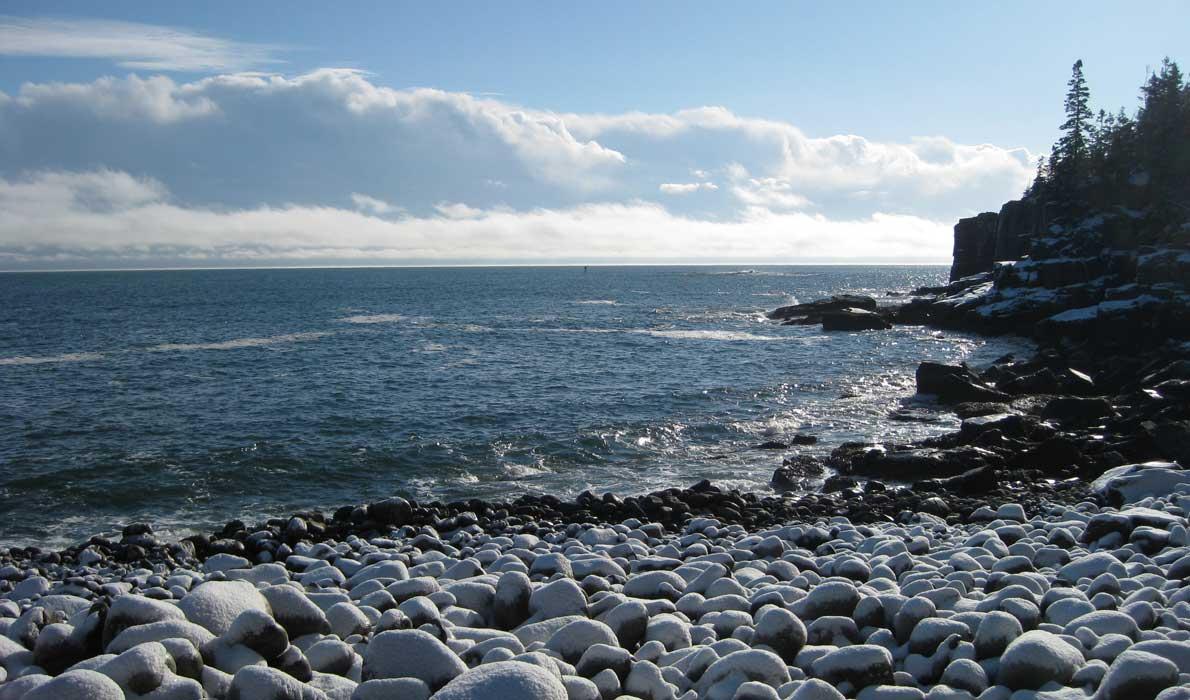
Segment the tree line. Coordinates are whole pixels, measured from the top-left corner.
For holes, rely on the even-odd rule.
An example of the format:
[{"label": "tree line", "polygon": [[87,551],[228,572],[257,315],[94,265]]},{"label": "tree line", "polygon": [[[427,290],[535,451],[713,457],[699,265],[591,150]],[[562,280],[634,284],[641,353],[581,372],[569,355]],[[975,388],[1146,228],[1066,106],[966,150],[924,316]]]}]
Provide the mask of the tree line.
[{"label": "tree line", "polygon": [[1074,218],[1121,206],[1142,210],[1145,215],[1166,224],[1190,221],[1190,88],[1176,62],[1166,58],[1141,87],[1140,106],[1132,116],[1122,108],[1116,114],[1089,108],[1090,95],[1081,59],[1074,63],[1065,99],[1065,120],[1061,126],[1061,135],[1048,158],[1040,159],[1036,176],[1024,193],[1027,198],[1056,205],[1064,215]]}]

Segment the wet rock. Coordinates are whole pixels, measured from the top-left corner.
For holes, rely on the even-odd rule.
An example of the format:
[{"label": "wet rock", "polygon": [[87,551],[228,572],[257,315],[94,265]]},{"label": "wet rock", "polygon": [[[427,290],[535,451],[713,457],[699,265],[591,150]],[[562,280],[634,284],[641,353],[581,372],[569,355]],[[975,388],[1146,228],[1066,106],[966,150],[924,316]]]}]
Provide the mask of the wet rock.
[{"label": "wet rock", "polygon": [[848,308],[821,314],[823,331],[849,331],[884,330],[892,328],[892,324],[875,312],[859,308]]},{"label": "wet rock", "polygon": [[770,319],[786,321],[797,321],[809,324],[817,324],[822,322],[822,314],[830,312],[854,308],[874,312],[878,309],[875,298],[867,296],[844,294],[807,303],[781,307],[772,311],[767,314]]},{"label": "wet rock", "polygon": [[977,376],[964,366],[954,366],[931,362],[922,362],[916,372],[917,393],[934,395],[945,403],[983,402],[1004,402],[1008,400],[1007,395],[983,384]]}]

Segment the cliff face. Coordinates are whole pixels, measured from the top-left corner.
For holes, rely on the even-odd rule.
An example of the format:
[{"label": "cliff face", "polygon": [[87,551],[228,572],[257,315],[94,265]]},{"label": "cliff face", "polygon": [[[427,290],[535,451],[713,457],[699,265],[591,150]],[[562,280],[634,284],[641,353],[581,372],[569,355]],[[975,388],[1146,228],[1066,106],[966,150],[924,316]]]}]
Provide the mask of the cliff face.
[{"label": "cliff face", "polygon": [[992,271],[995,261],[1016,261],[1030,252],[1030,243],[1044,228],[1044,209],[1032,199],[1010,201],[1004,204],[999,213],[986,212],[974,217],[960,219],[954,228],[954,247],[950,280],[954,281],[975,274]]},{"label": "cliff face", "polygon": [[954,228],[954,238],[953,259],[949,280],[954,281],[971,275],[990,270],[994,261],[995,244],[998,221],[998,214],[991,212],[986,212],[974,217],[960,219]]},{"label": "cliff face", "polygon": [[1119,353],[1166,346],[1190,353],[1190,239],[1190,222],[1174,222],[1151,211],[1118,206],[1075,220],[1054,215],[1057,207],[1026,199],[1006,203],[1000,211],[960,220],[955,227],[955,256],[951,271],[951,285],[919,291],[920,297],[901,309],[899,320],[961,328],[986,333],[1009,333],[1031,336],[1047,344],[1080,344],[1092,353],[1107,351],[1103,357],[1120,357]]}]

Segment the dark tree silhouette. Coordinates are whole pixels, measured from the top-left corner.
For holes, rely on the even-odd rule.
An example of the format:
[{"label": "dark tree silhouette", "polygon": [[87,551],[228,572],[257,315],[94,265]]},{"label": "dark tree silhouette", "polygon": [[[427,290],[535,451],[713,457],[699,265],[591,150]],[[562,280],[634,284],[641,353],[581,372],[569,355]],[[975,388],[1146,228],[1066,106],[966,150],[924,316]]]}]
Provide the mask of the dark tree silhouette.
[{"label": "dark tree silhouette", "polygon": [[1051,167],[1056,185],[1063,194],[1071,195],[1075,193],[1086,171],[1090,125],[1089,91],[1083,72],[1083,63],[1081,59],[1073,64],[1071,78],[1068,83],[1068,90],[1065,100],[1065,109],[1066,119],[1061,127],[1063,134],[1054,146],[1051,158]]},{"label": "dark tree silhouette", "polygon": [[1052,206],[1065,218],[1073,220],[1107,210],[1124,209],[1133,217],[1143,215],[1148,221],[1147,230],[1166,232],[1160,235],[1186,238],[1188,229],[1182,225],[1190,220],[1190,88],[1176,62],[1166,58],[1141,88],[1141,106],[1132,118],[1122,108],[1118,113],[1092,112],[1089,106],[1089,93],[1081,60],[1074,63],[1064,104],[1066,119],[1062,125],[1062,135],[1054,145],[1049,160],[1040,159],[1035,177],[1024,197]]}]

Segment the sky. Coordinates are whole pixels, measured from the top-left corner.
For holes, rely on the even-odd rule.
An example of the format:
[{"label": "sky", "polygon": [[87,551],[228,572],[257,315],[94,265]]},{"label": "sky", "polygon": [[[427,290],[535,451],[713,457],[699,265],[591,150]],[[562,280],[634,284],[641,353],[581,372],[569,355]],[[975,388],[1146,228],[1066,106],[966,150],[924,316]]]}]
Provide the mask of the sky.
[{"label": "sky", "polygon": [[695,3],[677,2],[523,3],[235,3],[8,2],[0,5],[0,270],[42,269],[380,264],[678,262],[947,262],[954,222],[1018,196],[1057,134],[1071,63],[1082,58],[1095,107],[1134,109],[1147,70],[1184,49],[1190,2],[1146,2],[1142,11],[1118,2],[1050,3]]}]

